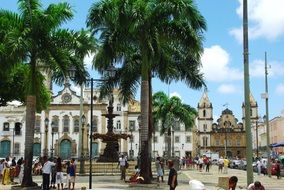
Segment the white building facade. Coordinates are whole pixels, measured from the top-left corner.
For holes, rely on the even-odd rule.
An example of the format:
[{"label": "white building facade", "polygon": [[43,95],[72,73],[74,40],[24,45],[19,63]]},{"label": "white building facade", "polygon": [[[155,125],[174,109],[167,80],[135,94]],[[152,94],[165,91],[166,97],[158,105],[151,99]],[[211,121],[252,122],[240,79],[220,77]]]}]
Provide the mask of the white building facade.
[{"label": "white building facade", "polygon": [[[70,84],[66,83],[63,89],[53,96],[51,103],[48,109],[36,114],[34,142],[34,149],[33,156],[40,156],[44,155],[55,156],[59,156],[63,159],[78,158],[88,158],[91,150],[93,157],[97,157],[104,152],[105,144],[99,139],[92,139],[92,151],[90,147],[91,109],[90,105],[91,101],[91,92],[89,88],[83,90],[81,107],[80,104],[80,96],[70,88]],[[10,156],[20,157],[24,156],[25,142],[25,106],[7,106],[5,107],[0,107],[0,158]],[[139,139],[140,133],[138,119],[140,112],[140,103],[134,100],[125,105],[119,100],[118,91],[114,90],[114,113],[119,114],[113,121],[115,133],[125,133],[130,134],[134,137],[126,140],[120,139],[118,143],[119,145],[117,152],[129,155],[127,156],[135,159],[139,155],[140,145]],[[186,131],[184,126],[181,124],[175,130],[172,140],[173,144],[171,148],[176,156],[190,156],[192,153],[192,131]],[[92,131],[104,134],[107,132],[107,119],[102,114],[107,114],[108,99],[98,100],[99,94],[98,89],[94,89],[93,118],[93,127]],[[153,133],[152,146],[152,156],[165,155],[167,150],[165,136],[160,134],[159,129]],[[85,116],[86,120],[84,124],[81,121],[80,113]]]}]

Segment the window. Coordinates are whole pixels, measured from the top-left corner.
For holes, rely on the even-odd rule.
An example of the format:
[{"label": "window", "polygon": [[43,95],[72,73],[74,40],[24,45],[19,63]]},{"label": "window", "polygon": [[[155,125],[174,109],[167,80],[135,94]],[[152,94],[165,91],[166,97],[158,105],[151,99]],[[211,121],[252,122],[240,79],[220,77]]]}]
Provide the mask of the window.
[{"label": "window", "polygon": [[220,140],[218,139],[215,140],[215,145],[218,146],[220,145]]},{"label": "window", "polygon": [[79,120],[77,117],[74,121],[74,131],[75,133],[79,132]]},{"label": "window", "polygon": [[207,131],[207,124],[203,124],[203,130],[206,131]]},{"label": "window", "polygon": [[63,117],[63,132],[68,133],[69,133],[69,129],[70,121],[68,116],[67,115]]},{"label": "window", "polygon": [[14,153],[16,154],[20,154],[20,143],[15,143],[14,146]]},{"label": "window", "polygon": [[19,122],[17,122],[16,124],[15,122],[14,134],[17,136],[21,135],[21,125],[23,125]]},{"label": "window", "polygon": [[57,116],[55,116],[52,118],[53,132],[59,132],[58,128],[59,124],[59,120]]},{"label": "window", "polygon": [[117,111],[121,111],[121,104],[117,104]]},{"label": "window", "polygon": [[135,128],[135,120],[130,120],[129,123],[129,130],[133,130],[134,132]]},{"label": "window", "polygon": [[206,117],[206,109],[204,109],[203,112],[203,117]]},{"label": "window", "polygon": [[241,145],[241,141],[240,138],[237,138],[236,142],[236,146],[240,146]]},{"label": "window", "polygon": [[35,123],[35,133],[40,133],[41,120],[40,117],[37,117]]},{"label": "window", "polygon": [[179,136],[175,136],[174,142],[177,143],[181,142],[180,141],[180,137]]},{"label": "window", "polygon": [[8,122],[4,122],[3,127],[3,131],[9,131],[10,130],[9,125],[9,123]]},{"label": "window", "polygon": [[93,116],[92,121],[93,119],[92,123],[93,122],[92,130],[93,132],[97,132],[98,130],[98,117],[97,116]]},{"label": "window", "polygon": [[116,128],[117,130],[121,130],[121,121],[119,119],[116,124]]},{"label": "window", "polygon": [[203,137],[203,146],[206,146],[204,147],[208,146],[208,137]]},{"label": "window", "polygon": [[158,140],[157,135],[156,137],[155,135],[153,139],[154,143],[158,143]]},{"label": "window", "polygon": [[191,136],[186,136],[186,143],[191,143]]}]

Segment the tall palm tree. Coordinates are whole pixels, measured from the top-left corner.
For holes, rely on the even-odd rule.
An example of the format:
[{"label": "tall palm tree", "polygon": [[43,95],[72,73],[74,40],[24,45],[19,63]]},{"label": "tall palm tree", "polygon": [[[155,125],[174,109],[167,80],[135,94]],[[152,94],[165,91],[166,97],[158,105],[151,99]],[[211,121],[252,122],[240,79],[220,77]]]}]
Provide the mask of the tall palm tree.
[{"label": "tall palm tree", "polygon": [[117,64],[126,69],[130,69],[128,72],[135,70],[132,74],[126,77],[135,79],[134,82],[129,81],[130,90],[124,90],[128,92],[136,88],[135,85],[141,79],[141,104],[142,128],[141,132],[142,140],[141,151],[142,163],[141,174],[145,179],[145,183],[149,183],[150,161],[148,152],[150,144],[149,137],[150,132],[149,127],[150,86],[149,86],[152,75],[156,76],[164,81],[179,80],[185,81],[190,87],[199,88],[204,85],[203,78],[199,71],[200,63],[200,55],[202,52],[202,36],[203,32],[206,28],[205,20],[199,13],[191,0],[150,0],[146,1],[134,0],[104,0],[94,4],[91,8],[88,18],[87,24],[92,30],[94,34],[99,34],[99,40],[101,44],[100,49],[94,61],[95,68],[101,71],[111,64]]},{"label": "tall palm tree", "polygon": [[182,103],[181,99],[175,96],[171,97],[168,97],[165,93],[160,91],[160,92],[155,93],[153,96],[153,115],[155,126],[161,125],[161,129],[160,131],[161,135],[163,135],[167,132],[168,146],[167,144],[168,150],[167,149],[168,154],[168,158],[169,158],[175,153],[171,153],[171,146],[172,148],[171,141],[171,131],[176,129],[175,126],[176,123],[183,123],[185,127],[186,130],[192,128],[194,125],[195,119],[197,116],[197,111],[193,108],[186,104]]},{"label": "tall palm tree", "polygon": [[0,10],[0,26],[5,26],[5,29],[1,28],[0,33],[1,40],[0,43],[0,59],[10,64],[19,63],[27,64],[30,67],[26,77],[27,81],[26,97],[26,120],[25,143],[25,163],[24,176],[22,186],[26,186],[28,187],[36,185],[32,180],[31,169],[32,171],[32,166],[34,131],[35,116],[37,101],[37,93],[41,91],[44,78],[40,71],[44,70],[47,72],[56,71],[66,76],[68,68],[72,65],[76,67],[78,75],[84,78],[85,71],[82,63],[75,55],[76,43],[76,39],[74,39],[74,32],[66,29],[60,29],[61,25],[71,19],[73,15],[70,5],[67,3],[50,4],[46,9],[43,9],[39,0],[18,0],[19,10],[19,14],[4,10]]}]

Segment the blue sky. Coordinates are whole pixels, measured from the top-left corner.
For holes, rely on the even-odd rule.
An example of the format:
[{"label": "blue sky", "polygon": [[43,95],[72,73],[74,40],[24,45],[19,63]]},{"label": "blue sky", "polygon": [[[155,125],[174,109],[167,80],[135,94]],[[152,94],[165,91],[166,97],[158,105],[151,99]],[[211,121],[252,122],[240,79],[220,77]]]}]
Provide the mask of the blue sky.
[{"label": "blue sky", "polygon": [[[241,107],[244,99],[243,74],[243,57],[242,34],[242,0],[195,0],[196,4],[198,8],[207,21],[208,30],[205,34],[204,45],[204,53],[202,57],[202,62],[203,66],[202,71],[204,73],[209,92],[208,91],[209,98],[213,104],[214,118],[216,121],[225,107],[223,105],[227,103],[227,107],[232,110],[234,114],[240,121],[242,116],[242,111]],[[268,64],[272,67],[268,70],[269,102],[269,114],[270,119],[280,115],[282,110],[284,110],[284,83],[283,79],[284,73],[284,53],[280,52],[284,50],[284,0],[249,0],[249,53],[250,75],[250,85],[251,91],[259,106],[259,115],[263,116],[265,113],[265,104],[264,99],[261,99],[261,93],[265,92],[264,79],[264,53],[266,50],[268,57]],[[163,91],[172,95],[177,95],[186,103],[196,108],[203,91],[198,91],[192,90],[181,83],[173,83],[169,85],[163,84],[159,80],[154,80],[153,87],[154,92],[159,91]],[[74,19],[64,27],[66,27],[78,30],[85,27],[86,18],[88,11],[94,0],[68,0],[75,12]],[[17,11],[17,0],[0,0],[0,8]],[[50,3],[62,2],[59,0],[41,0],[44,6]],[[91,69],[91,58],[86,58],[85,62]],[[94,78],[98,78],[96,73],[91,70],[91,74]],[[140,92],[137,92],[138,99]]]}]

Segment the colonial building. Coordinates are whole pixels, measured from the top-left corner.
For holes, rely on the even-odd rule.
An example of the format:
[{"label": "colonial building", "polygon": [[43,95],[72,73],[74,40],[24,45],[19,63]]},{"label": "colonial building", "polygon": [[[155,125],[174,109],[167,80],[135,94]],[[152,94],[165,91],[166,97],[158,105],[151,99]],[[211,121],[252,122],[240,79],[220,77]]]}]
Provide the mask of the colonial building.
[{"label": "colonial building", "polygon": [[[219,154],[219,156],[228,157],[230,158],[235,157],[241,158],[245,157],[246,151],[246,138],[245,133],[246,129],[242,122],[238,122],[238,119],[234,116],[232,111],[227,108],[223,110],[220,116],[217,120],[217,122],[213,122],[213,108],[212,104],[209,99],[207,92],[204,92],[198,104],[198,124],[195,133],[197,137],[197,141],[196,146],[198,154],[205,154],[210,156],[210,154]],[[252,106],[253,114],[257,114],[257,106]],[[255,102],[251,102],[251,104],[255,105]],[[253,100],[252,95],[250,100]]]},{"label": "colonial building", "polygon": [[[70,84],[67,82],[62,90],[52,97],[52,101],[48,109],[36,114],[34,142],[34,156],[48,155],[53,156],[59,156],[65,159],[74,158],[89,157],[91,151],[93,157],[97,157],[104,152],[105,144],[100,139],[92,140],[92,151],[90,148],[90,130],[92,126],[92,132],[97,132],[103,134],[107,132],[107,119],[102,115],[107,113],[108,99],[98,100],[99,94],[98,89],[94,89],[93,93],[94,97],[93,114],[91,118],[91,92],[90,88],[85,88],[82,92],[82,96],[73,91]],[[8,106],[0,108],[0,157],[13,156],[20,157],[24,155],[25,142],[25,106]],[[119,140],[118,152],[126,154],[131,158],[137,158],[140,148],[140,129],[138,119],[140,112],[140,103],[135,100],[131,101],[127,104],[123,105],[118,96],[118,90],[113,90],[114,99],[113,103],[114,109],[114,114],[118,115],[113,121],[115,133],[123,133],[132,134],[133,138],[125,140]],[[173,135],[173,141],[172,149],[176,156],[183,156],[192,154],[192,131],[186,131],[183,124],[178,124]],[[152,156],[161,155],[166,155],[167,150],[165,136],[160,134],[159,129],[153,133],[152,152]],[[85,116],[85,122],[81,121],[81,114]],[[92,119],[93,126],[90,125]],[[82,97],[82,105],[80,103]]]}]

